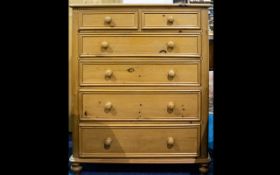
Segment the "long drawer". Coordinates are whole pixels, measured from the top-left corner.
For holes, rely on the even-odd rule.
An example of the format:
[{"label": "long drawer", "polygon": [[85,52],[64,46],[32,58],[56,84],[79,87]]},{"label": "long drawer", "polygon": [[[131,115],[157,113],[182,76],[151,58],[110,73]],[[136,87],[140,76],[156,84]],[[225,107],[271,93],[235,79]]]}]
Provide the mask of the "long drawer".
[{"label": "long drawer", "polygon": [[164,56],[199,57],[201,56],[201,37],[199,33],[195,34],[172,34],[165,35],[155,34],[145,35],[141,34],[137,35],[124,34],[122,35],[118,34],[112,35],[105,35],[97,34],[99,35],[91,34],[84,34],[80,35],[79,53],[81,58],[85,57],[102,56]]},{"label": "long drawer", "polygon": [[145,62],[96,62],[84,61],[80,63],[80,69],[79,78],[81,86],[103,86],[107,85],[114,86],[165,86],[173,85],[176,86],[181,85],[200,86],[200,61],[177,61]]},{"label": "long drawer", "polygon": [[201,94],[200,90],[130,90],[94,90],[92,91],[80,92],[80,112],[81,120],[112,120],[135,119],[161,119],[182,120],[180,119],[189,120],[199,120],[201,111]]},{"label": "long drawer", "polygon": [[122,158],[137,157],[195,157],[199,156],[200,138],[200,124],[195,124],[165,125],[153,125],[155,126],[141,124],[137,125],[119,125],[115,124],[99,125],[80,124],[79,131],[79,151],[80,157],[102,157],[106,158],[118,157]]}]

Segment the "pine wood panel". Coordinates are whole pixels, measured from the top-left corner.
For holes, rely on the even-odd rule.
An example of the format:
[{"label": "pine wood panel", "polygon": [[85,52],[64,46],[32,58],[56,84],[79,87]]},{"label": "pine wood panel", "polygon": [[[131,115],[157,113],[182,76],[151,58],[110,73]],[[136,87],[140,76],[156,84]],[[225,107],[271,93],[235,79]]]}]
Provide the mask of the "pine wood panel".
[{"label": "pine wood panel", "polygon": [[147,12],[142,12],[142,28],[145,29],[199,29],[200,27],[200,14],[198,10],[193,10],[178,12],[179,11],[172,12],[172,10],[160,11],[151,11],[151,10]]},{"label": "pine wood panel", "polygon": [[138,27],[138,16],[137,11],[114,11],[110,12],[102,10],[100,11],[96,11],[84,12],[80,14],[80,19],[81,17],[80,24],[80,29],[137,29]]},{"label": "pine wood panel", "polygon": [[[104,119],[114,119],[114,120],[127,118],[126,119],[132,118],[135,119],[141,119],[164,118],[179,119],[200,120],[201,102],[200,97],[200,91],[141,91],[130,91],[100,91],[80,92],[80,104],[82,104],[80,111],[81,119],[91,119],[95,118]],[[110,109],[107,108],[107,104],[110,104]],[[171,107],[168,105],[173,105]]]},{"label": "pine wood panel", "polygon": [[117,157],[166,157],[197,157],[199,154],[200,134],[199,125],[192,124],[194,125],[172,126],[157,125],[155,126],[140,125],[122,126],[107,125],[81,126],[80,129],[80,153],[81,157],[108,157],[112,158]]},{"label": "pine wood panel", "polygon": [[[188,56],[199,57],[201,53],[201,39],[199,33],[195,34],[169,35],[154,35],[156,34],[148,35],[99,35],[81,35],[80,40],[80,56],[107,56],[105,55],[118,56],[128,55],[135,56],[139,55],[150,56]],[[173,47],[168,47],[169,42],[173,43]],[[104,44],[106,47],[105,49]]]},{"label": "pine wood panel", "polygon": [[175,61],[161,62],[120,62],[87,62],[83,61],[85,62],[80,62],[80,86],[103,86],[107,85],[116,86],[156,86],[160,85],[165,86],[172,85],[176,86],[181,85],[200,86],[200,61],[181,61],[173,62]]}]

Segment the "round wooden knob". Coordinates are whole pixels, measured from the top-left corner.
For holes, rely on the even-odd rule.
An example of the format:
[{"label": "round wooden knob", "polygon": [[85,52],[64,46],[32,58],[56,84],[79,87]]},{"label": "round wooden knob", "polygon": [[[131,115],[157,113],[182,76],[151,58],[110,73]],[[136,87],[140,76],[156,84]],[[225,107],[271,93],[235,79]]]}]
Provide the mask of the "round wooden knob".
[{"label": "round wooden knob", "polygon": [[104,145],[107,147],[111,146],[112,140],[113,139],[109,137],[104,140]]},{"label": "round wooden knob", "polygon": [[168,77],[170,78],[174,78],[175,76],[176,75],[174,70],[169,70],[168,73]]},{"label": "round wooden knob", "polygon": [[167,140],[167,145],[169,146],[173,146],[175,142],[174,138],[172,137],[168,137]]},{"label": "round wooden knob", "polygon": [[174,102],[169,102],[167,106],[167,109],[170,111],[174,110],[175,106]]},{"label": "round wooden knob", "polygon": [[109,47],[109,43],[105,41],[104,40],[101,44],[101,47],[105,49],[107,49]]},{"label": "round wooden knob", "polygon": [[173,23],[174,21],[174,20],[173,16],[169,16],[167,19],[168,23]]},{"label": "round wooden knob", "polygon": [[106,78],[111,78],[113,74],[112,70],[106,70],[105,75]]},{"label": "round wooden knob", "polygon": [[111,102],[107,102],[104,107],[106,111],[107,110],[111,110],[113,105],[112,104]]},{"label": "round wooden knob", "polygon": [[108,16],[107,15],[104,19],[105,23],[109,23],[108,24],[112,22],[112,17]]},{"label": "round wooden knob", "polygon": [[175,47],[175,43],[173,41],[169,41],[167,44],[167,47],[171,49],[173,49]]}]

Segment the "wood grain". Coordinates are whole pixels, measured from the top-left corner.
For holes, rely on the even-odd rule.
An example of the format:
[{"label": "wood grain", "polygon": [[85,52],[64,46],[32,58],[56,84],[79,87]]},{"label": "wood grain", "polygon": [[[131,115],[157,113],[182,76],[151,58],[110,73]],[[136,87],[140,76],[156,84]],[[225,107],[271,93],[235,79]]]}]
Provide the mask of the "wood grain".
[{"label": "wood grain", "polygon": [[[126,118],[142,119],[153,118],[166,118],[179,119],[200,120],[201,100],[200,91],[112,91],[106,91],[102,92],[98,91],[91,91],[89,92],[84,92],[80,93],[80,104],[82,104],[80,111],[81,117],[86,119],[99,118],[119,119]],[[169,111],[168,104],[171,102],[175,104],[174,109]],[[112,109],[108,110],[105,109],[105,105],[110,102],[112,105]]]},{"label": "wood grain", "polygon": [[[136,86],[154,86],[163,85],[167,86],[174,85],[174,86],[181,85],[200,86],[200,62],[198,61],[162,62],[122,62],[84,62],[80,62],[80,86],[104,86],[108,85],[115,86],[129,86],[127,85]],[[109,72],[113,75],[109,76],[106,76],[106,72]],[[174,75],[170,77],[170,73],[174,73]]]},{"label": "wood grain", "polygon": [[72,51],[70,63],[70,81],[71,99],[70,106],[73,125],[73,155],[70,160],[75,171],[81,170],[79,163],[199,163],[202,174],[206,172],[207,164],[210,160],[208,154],[208,129],[209,59],[208,22],[208,4],[198,5],[125,5],[101,4],[99,5],[73,5]]},{"label": "wood grain", "polygon": [[179,12],[180,11],[173,12],[169,10],[167,11],[151,11],[151,10],[147,12],[143,11],[142,14],[142,28],[145,29],[200,29],[200,15],[199,10],[193,11],[192,10]]},{"label": "wood grain", "polygon": [[[194,125],[176,126],[166,126],[162,125],[158,126],[147,126],[137,125],[125,126],[103,125],[95,125],[94,127],[86,126],[80,126],[80,157],[109,157],[113,158],[117,157],[121,158],[126,157],[197,157],[199,154],[199,138],[200,134],[199,125]],[[113,143],[108,147],[104,146],[104,143],[107,138],[111,138]],[[174,145],[169,146],[167,142],[171,136],[174,140]]]},{"label": "wood grain", "polygon": [[[81,18],[80,22],[80,26],[79,29],[130,29],[137,29],[138,27],[138,15],[136,11],[114,11],[110,12],[102,10],[100,11],[95,11],[85,12],[81,14],[80,18]],[[112,19],[107,22],[106,22],[105,18],[110,19]]]},{"label": "wood grain", "polygon": [[[94,35],[88,35],[84,34],[80,36],[80,56],[88,55],[95,56],[104,55],[102,56],[111,55],[117,56],[128,55],[134,56],[139,55],[148,56],[146,55],[167,56],[171,55],[180,56],[187,56],[185,55],[194,56],[200,56],[201,52],[201,38],[198,32],[197,34],[168,35],[157,35],[153,34],[147,35],[148,34],[142,35],[138,34],[132,35],[100,35],[102,34]],[[167,44],[170,40],[175,44],[174,48],[168,48]],[[102,48],[102,42],[108,42],[108,48]]]}]

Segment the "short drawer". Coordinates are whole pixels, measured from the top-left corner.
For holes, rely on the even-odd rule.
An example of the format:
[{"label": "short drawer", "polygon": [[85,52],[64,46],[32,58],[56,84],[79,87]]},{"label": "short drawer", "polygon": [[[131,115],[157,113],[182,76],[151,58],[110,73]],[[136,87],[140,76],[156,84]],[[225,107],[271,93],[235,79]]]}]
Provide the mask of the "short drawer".
[{"label": "short drawer", "polygon": [[197,34],[188,34],[160,35],[155,35],[157,34],[145,35],[141,34],[137,35],[101,35],[103,34],[95,35],[94,34],[90,35],[84,34],[80,36],[80,42],[79,49],[80,57],[113,56],[158,56],[162,57],[166,56],[187,57],[200,57],[201,53],[201,37],[199,33]]},{"label": "short drawer", "polygon": [[138,16],[136,11],[124,11],[120,12],[116,11],[111,12],[105,11],[90,11],[88,12],[82,12],[80,15],[79,25],[79,29],[130,29],[137,29],[138,27]]},{"label": "short drawer", "polygon": [[80,62],[80,76],[79,78],[80,82],[80,86],[103,86],[107,85],[114,86],[158,86],[181,85],[200,86],[200,61],[172,61],[168,62],[142,62],[138,63],[134,62],[103,62],[99,63],[95,62]]},{"label": "short drawer", "polygon": [[180,120],[194,120],[198,121],[200,119],[201,107],[201,94],[200,90],[131,90],[94,90],[90,91],[85,91],[80,92],[80,112],[81,120],[126,120],[124,119],[132,120],[130,119],[139,120],[155,120],[159,119]]},{"label": "short drawer", "polygon": [[110,158],[115,157],[123,158],[136,157],[195,157],[199,156],[200,138],[200,126],[197,124],[183,124],[175,126],[169,125],[155,125],[155,126],[139,124],[139,125],[116,125],[111,124],[103,125],[94,125],[80,124],[79,133],[79,151],[80,157],[106,157]]},{"label": "short drawer", "polygon": [[160,12],[142,12],[142,29],[200,29],[201,24],[200,23],[200,12],[198,11],[191,11],[185,12],[187,11],[181,12],[174,12],[166,11],[162,12],[158,11]]}]

